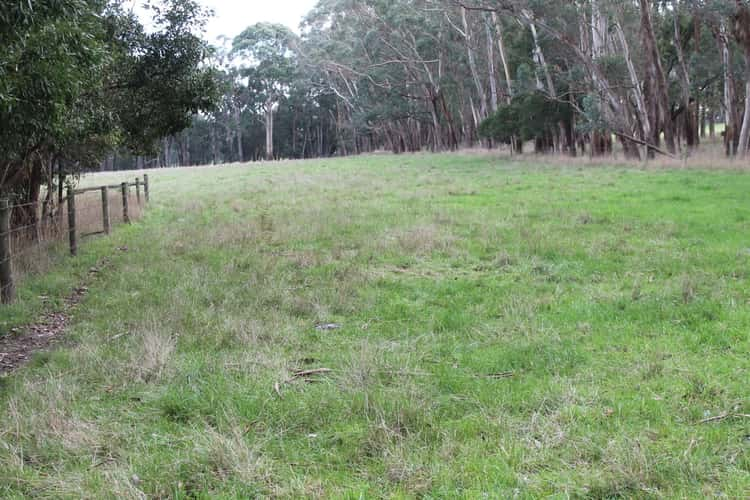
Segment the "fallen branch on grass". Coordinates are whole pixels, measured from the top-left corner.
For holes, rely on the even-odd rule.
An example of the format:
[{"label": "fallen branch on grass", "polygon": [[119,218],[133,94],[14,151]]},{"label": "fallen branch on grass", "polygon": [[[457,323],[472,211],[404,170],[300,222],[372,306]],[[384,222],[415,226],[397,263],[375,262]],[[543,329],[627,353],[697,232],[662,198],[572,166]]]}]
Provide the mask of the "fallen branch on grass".
[{"label": "fallen branch on grass", "polygon": [[290,382],[295,379],[300,378],[307,378],[314,375],[329,373],[334,370],[327,368],[317,368],[319,369],[300,370],[293,372],[293,376],[286,382]]},{"label": "fallen branch on grass", "polygon": [[304,379],[309,382],[313,382],[310,377],[323,374],[330,373],[334,370],[327,368],[316,368],[318,369],[298,370],[293,372],[291,377],[281,382],[277,381],[274,385],[274,390],[280,398],[282,397],[281,390],[281,385],[287,384],[292,382],[298,379]]},{"label": "fallen branch on grass", "polygon": [[750,414],[745,414],[728,412],[720,415],[715,416],[706,418],[697,423],[701,424],[723,421],[730,418],[750,418]]},{"label": "fallen branch on grass", "polygon": [[501,379],[510,378],[516,375],[514,371],[507,371],[505,372],[501,372],[489,374],[485,376],[486,378],[495,379]]},{"label": "fallen branch on grass", "polygon": [[107,342],[112,342],[118,339],[130,334],[132,332],[122,332],[124,333],[117,334],[107,339]]}]

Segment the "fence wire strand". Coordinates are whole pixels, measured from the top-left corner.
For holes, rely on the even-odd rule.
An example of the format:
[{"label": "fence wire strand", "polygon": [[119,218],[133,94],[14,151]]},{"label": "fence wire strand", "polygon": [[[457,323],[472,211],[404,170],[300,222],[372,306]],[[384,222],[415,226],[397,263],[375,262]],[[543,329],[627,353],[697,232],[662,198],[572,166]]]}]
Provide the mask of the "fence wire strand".
[{"label": "fence wire strand", "polygon": [[[61,250],[71,236],[69,216],[69,195],[60,199],[56,198],[39,200],[35,202],[19,203],[8,206],[12,225],[13,211],[23,209],[27,213],[35,212],[35,222],[19,220],[22,224],[0,232],[0,238],[11,252],[0,261],[0,266],[6,266],[10,263],[10,274],[12,278],[9,283],[0,283],[0,291],[4,295],[6,290],[17,285],[17,281],[24,276],[46,270],[56,258],[63,255]],[[105,233],[106,229],[103,212],[101,189],[106,188],[109,194],[108,199],[109,228],[126,223],[122,192],[122,184],[112,185],[86,188],[81,192],[72,191],[75,198],[75,229],[74,234],[79,248],[81,238]],[[145,197],[146,179],[139,180],[140,198],[132,187],[137,185],[133,182],[127,183],[129,187],[127,194],[128,215],[127,220],[134,221],[141,217],[146,204]],[[28,207],[36,207],[34,211]]]},{"label": "fence wire strand", "polygon": [[31,202],[27,203],[10,205],[9,208],[12,209],[20,208],[24,208],[28,206],[39,206],[40,203],[43,203],[43,201],[39,201],[37,202]]}]

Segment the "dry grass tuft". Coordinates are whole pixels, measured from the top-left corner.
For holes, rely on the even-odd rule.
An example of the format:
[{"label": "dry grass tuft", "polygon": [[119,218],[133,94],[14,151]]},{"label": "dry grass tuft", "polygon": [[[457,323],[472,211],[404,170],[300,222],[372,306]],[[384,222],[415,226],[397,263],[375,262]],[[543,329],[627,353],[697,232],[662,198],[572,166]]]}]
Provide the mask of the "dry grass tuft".
[{"label": "dry grass tuft", "polygon": [[437,224],[431,223],[413,226],[412,228],[395,230],[387,232],[380,242],[382,249],[387,249],[395,244],[398,251],[403,252],[408,255],[426,256],[434,252],[449,252],[453,247],[456,240],[446,227],[439,227]]},{"label": "dry grass tuft", "polygon": [[508,268],[512,267],[517,263],[517,259],[513,256],[509,254],[506,250],[502,250],[498,252],[494,260],[494,265],[498,268]]},{"label": "dry grass tuft", "polygon": [[384,460],[386,471],[386,478],[390,482],[400,486],[414,495],[420,496],[428,493],[432,483],[429,472],[423,465],[412,463],[407,455],[407,450],[402,446],[397,446],[390,449],[385,453]]},{"label": "dry grass tuft", "polygon": [[264,485],[269,487],[271,483],[271,469],[261,454],[249,446],[245,437],[246,433],[240,425],[233,421],[224,432],[220,432],[210,426],[206,426],[200,433],[201,438],[197,444],[199,453],[204,456],[213,473],[222,481],[232,478],[250,486]]},{"label": "dry grass tuft", "polygon": [[683,304],[688,304],[694,301],[696,297],[696,282],[692,277],[688,276],[684,276],[682,280],[682,294],[681,292]]},{"label": "dry grass tuft", "polygon": [[9,399],[7,407],[7,420],[9,424],[5,434],[13,437],[13,442],[17,444],[17,457],[24,463],[31,461],[45,461],[42,457],[50,446],[58,447],[70,454],[77,456],[96,456],[102,452],[104,447],[98,427],[92,422],[82,419],[73,412],[75,402],[72,395],[75,389],[69,383],[58,378],[49,378],[45,380],[25,380],[24,390],[19,393],[27,396],[23,398],[16,397]]},{"label": "dry grass tuft", "polygon": [[131,365],[136,376],[141,380],[145,382],[150,382],[158,380],[163,376],[168,366],[171,357],[175,349],[176,342],[173,336],[163,331],[157,329],[156,325],[143,329],[141,334],[137,337],[140,345],[131,361]]},{"label": "dry grass tuft", "polygon": [[150,497],[144,493],[138,486],[139,482],[134,475],[125,469],[121,468],[112,468],[103,470],[103,475],[107,482],[109,490],[113,498],[129,500],[145,500]]},{"label": "dry grass tuft", "polygon": [[458,155],[491,157],[521,163],[529,163],[538,164],[541,160],[546,165],[561,167],[586,168],[599,168],[603,166],[628,167],[652,170],[666,170],[681,169],[744,170],[748,169],[746,162],[742,162],[740,158],[728,158],[724,153],[720,143],[704,143],[700,150],[692,152],[689,158],[671,158],[662,156],[644,161],[634,161],[625,159],[619,151],[613,155],[598,157],[591,157],[587,155],[580,155],[576,157],[560,154],[537,154],[530,150],[522,155],[511,155],[506,148],[493,150],[479,149],[468,149],[460,152]]},{"label": "dry grass tuft", "polygon": [[615,439],[609,442],[603,453],[604,462],[606,467],[605,472],[599,477],[595,478],[588,495],[598,498],[612,498],[654,496],[658,493],[658,485],[654,484],[653,477],[654,469],[644,445],[638,439],[628,440]]},{"label": "dry grass tuft", "polygon": [[225,320],[224,327],[243,345],[250,347],[256,347],[260,344],[265,344],[274,341],[276,337],[275,332],[276,325],[269,325],[268,323],[256,318],[248,318],[228,316]]}]

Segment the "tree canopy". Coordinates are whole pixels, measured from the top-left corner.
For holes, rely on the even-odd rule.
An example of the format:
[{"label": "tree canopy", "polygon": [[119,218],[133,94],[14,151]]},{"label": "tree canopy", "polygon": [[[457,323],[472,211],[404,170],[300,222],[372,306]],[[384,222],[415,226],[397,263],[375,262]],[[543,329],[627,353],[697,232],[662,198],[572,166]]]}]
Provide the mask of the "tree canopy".
[{"label": "tree canopy", "polygon": [[3,154],[0,158],[0,193],[25,201],[36,201],[43,183],[51,194],[55,169],[70,174],[97,164],[114,149],[123,148],[142,153],[155,153],[162,137],[178,133],[190,125],[194,114],[212,109],[218,94],[214,69],[204,63],[210,50],[198,33],[208,13],[194,1],[170,0],[150,5],[155,29],[147,31],[132,12],[125,10],[121,2],[112,0],[4,1],[0,14],[0,144]]}]

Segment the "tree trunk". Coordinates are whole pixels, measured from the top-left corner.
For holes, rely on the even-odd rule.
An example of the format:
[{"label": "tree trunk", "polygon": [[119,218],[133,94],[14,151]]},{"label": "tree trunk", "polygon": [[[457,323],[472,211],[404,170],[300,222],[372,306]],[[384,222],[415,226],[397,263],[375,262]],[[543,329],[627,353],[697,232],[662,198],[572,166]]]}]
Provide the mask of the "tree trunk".
[{"label": "tree trunk", "polygon": [[735,16],[734,34],[739,45],[744,49],[745,69],[745,106],[741,130],[737,147],[740,155],[743,159],[747,156],[748,150],[748,143],[750,140],[750,9],[743,3],[737,0],[737,4],[738,10]]},{"label": "tree trunk", "polygon": [[[645,55],[646,70],[650,77],[651,84],[647,90],[653,93],[650,100],[656,109],[659,123],[664,132],[666,147],[668,152],[674,154],[676,150],[674,134],[674,127],[669,104],[668,88],[653,28],[651,17],[651,8],[649,0],[639,0],[641,15],[641,33]],[[658,126],[653,133],[658,134]]]},{"label": "tree trunk", "polygon": [[601,14],[598,0],[591,0],[591,21],[592,57],[596,60],[608,54],[608,49],[607,44],[608,38],[608,25],[607,18]]},{"label": "tree trunk", "polygon": [[490,84],[490,105],[493,113],[498,110],[498,88],[495,61],[494,45],[489,18],[485,15],[484,21],[485,27],[485,31],[487,46],[488,73]]},{"label": "tree trunk", "polygon": [[471,29],[468,23],[466,6],[461,8],[462,21],[464,29],[464,33],[467,49],[469,66],[479,99],[481,118],[485,118],[487,115],[487,96],[477,68],[475,58],[473,46],[473,37]]},{"label": "tree trunk", "polygon": [[170,154],[170,141],[169,137],[165,137],[163,140],[163,167],[167,167],[169,166]]},{"label": "tree trunk", "polygon": [[[742,125],[737,148],[740,157],[744,159],[747,155],[748,149],[748,145],[750,138],[750,76],[746,76],[745,91],[745,104]],[[746,64],[750,68],[750,57],[746,57]],[[746,70],[750,74],[750,69]]]},{"label": "tree trunk", "polygon": [[[548,92],[552,98],[556,98],[557,96],[553,81],[543,52],[539,40],[537,30],[530,13],[526,12],[524,14],[527,19],[532,35],[535,51],[535,59],[545,78]],[[538,82],[538,85],[543,88],[542,82]]]},{"label": "tree trunk", "polygon": [[[497,41],[499,54],[504,73],[507,91],[506,102],[509,106],[512,102],[513,96],[513,86],[506,54],[504,39],[501,22],[496,12],[492,12],[492,21],[494,25]],[[510,150],[511,154],[516,153],[514,152],[522,153],[522,143],[514,135],[511,139]]]},{"label": "tree trunk", "polygon": [[724,88],[723,103],[725,119],[725,129],[724,134],[725,152],[727,156],[734,156],[736,152],[735,146],[736,126],[738,119],[735,106],[735,84],[734,77],[731,66],[731,56],[726,26],[722,21],[717,37],[722,55],[722,61],[724,80]]},{"label": "tree trunk", "polygon": [[433,150],[437,152],[443,150],[442,132],[441,127],[438,116],[438,109],[437,104],[438,98],[436,95],[432,95],[430,99],[431,103],[430,112],[433,124]]},{"label": "tree trunk", "polygon": [[497,13],[493,11],[492,18],[495,28],[499,53],[505,77],[507,89],[506,103],[510,104],[512,100],[513,94],[512,82],[509,67],[507,60],[502,29]]},{"label": "tree trunk", "polygon": [[239,106],[235,104],[233,107],[233,114],[235,130],[235,134],[237,143],[237,150],[238,160],[241,164],[244,160],[243,141],[243,136],[241,122],[241,111]]},{"label": "tree trunk", "polygon": [[[616,22],[614,27],[623,51],[623,53],[633,89],[632,91],[639,117],[640,129],[640,139],[647,143],[651,140],[651,124],[641,88],[641,83],[632,60],[630,52],[629,44],[620,23]],[[646,155],[653,154],[651,151],[646,151]]]},{"label": "tree trunk", "polygon": [[[555,101],[559,98],[541,46],[536,28],[531,13],[524,11],[524,15],[526,18],[530,28],[535,49],[536,61],[544,76],[546,83],[547,91],[550,99]],[[566,125],[562,122],[558,122],[558,129],[553,137],[553,143],[557,142],[559,151],[566,149],[571,155],[575,156],[575,145],[570,143],[568,134],[565,131]],[[566,142],[564,149],[560,144],[563,140]],[[538,81],[538,86],[542,83]],[[543,84],[541,90],[543,89]]]},{"label": "tree trunk", "polygon": [[679,18],[679,14],[675,12],[673,15],[674,33],[674,43],[680,70],[680,77],[682,104],[684,114],[684,132],[686,145],[689,151],[693,149],[697,146],[697,117],[694,102],[691,98],[691,90],[690,73],[685,58],[681,41],[681,32]]},{"label": "tree trunk", "polygon": [[191,165],[190,148],[190,135],[189,131],[186,131],[184,135],[185,154],[183,159],[184,165],[188,166]]},{"label": "tree trunk", "polygon": [[273,102],[269,100],[266,102],[265,109],[265,119],[266,141],[266,154],[265,156],[267,161],[272,161],[274,158],[273,129],[274,125],[274,111]]},{"label": "tree trunk", "polygon": [[213,121],[209,123],[209,127],[211,150],[211,161],[212,165],[216,165],[218,161],[218,156],[216,134],[216,125]]},{"label": "tree trunk", "polygon": [[442,109],[448,123],[449,146],[451,150],[458,150],[458,140],[456,134],[455,127],[452,115],[449,110],[446,103],[444,94],[441,92],[439,95]]}]

